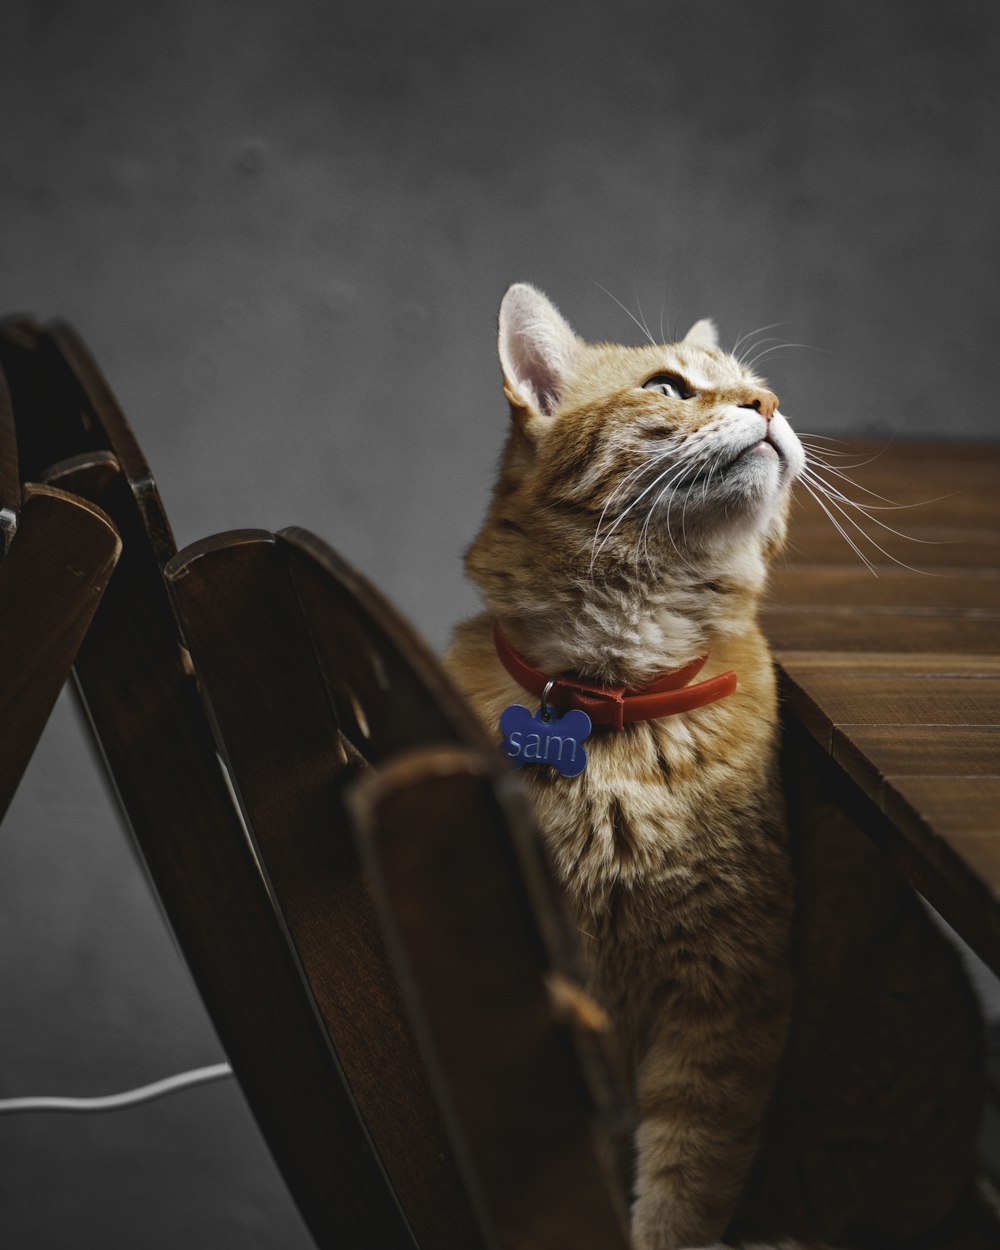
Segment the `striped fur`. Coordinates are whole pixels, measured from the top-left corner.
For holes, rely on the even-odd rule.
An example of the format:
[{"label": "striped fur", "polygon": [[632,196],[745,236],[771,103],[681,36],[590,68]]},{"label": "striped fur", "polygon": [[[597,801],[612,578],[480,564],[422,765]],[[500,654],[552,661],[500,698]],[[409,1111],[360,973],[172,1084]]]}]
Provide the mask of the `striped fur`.
[{"label": "striped fur", "polygon": [[[632,1237],[638,1250],[707,1245],[722,1238],[847,1238],[864,1228],[884,1230],[886,1242],[912,1230],[891,1204],[885,1211],[853,1175],[841,1201],[828,1175],[843,1162],[800,1124],[800,1094],[816,1079],[807,1059],[812,1029],[830,1021],[809,1006],[805,1031],[793,1022],[821,981],[792,938],[802,880],[788,842],[777,764],[775,684],[768,650],[755,620],[769,560],[784,540],[791,485],[806,461],[800,445],[764,382],[715,346],[712,323],[700,322],[686,341],[632,348],[581,342],[544,295],[521,283],[509,291],[501,308],[500,355],[513,420],[497,486],[483,527],[467,553],[467,571],[482,592],[486,611],[457,628],[448,658],[451,671],[491,730],[506,706],[526,699],[496,659],[490,635],[494,619],[530,663],[552,674],[571,671],[595,681],[636,686],[707,651],[706,677],[732,668],[740,679],[735,695],[697,711],[592,736],[586,773],[569,780],[543,768],[525,769],[524,778],[584,951],[593,994],[609,1014],[626,1056],[636,1107]],[[968,1178],[967,1150],[913,1227],[940,1219]],[[971,1023],[955,1044],[974,1067],[974,1011],[960,991],[956,1018]],[[681,394],[663,394],[642,385],[660,374],[675,379]],[[896,906],[896,896],[866,859],[866,869]],[[774,1117],[787,1104],[795,1130]],[[826,931],[814,935],[820,950],[831,940]],[[905,925],[926,932],[908,910]]]}]

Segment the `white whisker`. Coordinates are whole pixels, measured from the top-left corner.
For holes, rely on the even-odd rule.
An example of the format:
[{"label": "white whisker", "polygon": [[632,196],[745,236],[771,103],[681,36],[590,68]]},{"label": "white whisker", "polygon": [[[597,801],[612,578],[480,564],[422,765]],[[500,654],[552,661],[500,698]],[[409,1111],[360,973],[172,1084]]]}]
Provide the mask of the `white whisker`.
[{"label": "white whisker", "polygon": [[[952,492],[932,499],[910,504],[898,504],[891,501],[886,505],[863,503],[848,496],[823,478],[815,469],[808,466],[803,471],[812,477],[815,483],[832,497],[857,509],[875,524],[909,541],[928,543],[934,543],[947,540],[927,540],[915,538],[893,528],[870,514],[874,512],[910,510],[951,498],[960,492]],[[858,486],[849,479],[845,479],[849,485]],[[858,487],[863,490],[867,488]]]},{"label": "white whisker", "polygon": [[[821,501],[818,494],[812,487],[821,492],[846,523],[850,525],[871,545],[889,561],[910,571],[928,576],[934,576],[929,571],[916,568],[895,557],[877,542],[847,511],[843,504],[850,506],[863,515],[865,519],[886,531],[907,541],[937,545],[937,541],[919,539],[905,534],[886,524],[877,518],[871,516],[864,506],[844,495],[824,482],[813,473],[806,469],[800,479],[834,523],[837,524],[830,512]],[[837,527],[846,538],[845,532],[839,524]],[[874,573],[874,567],[869,565]]]},{"label": "white whisker", "polygon": [[657,468],[664,459],[668,458],[674,448],[670,447],[635,470],[626,478],[624,483],[620,483],[610,497],[602,512],[594,538],[590,568],[591,576],[597,559],[617,528],[640,502],[647,495],[666,477],[675,466],[671,465],[654,479],[615,519],[601,538],[601,530],[606,512],[616,492],[628,484],[630,477],[632,481],[638,480],[644,471]]},{"label": "white whisker", "polygon": [[645,335],[651,345],[657,346],[649,332],[647,327],[615,296],[606,288],[601,284],[592,279],[592,281],[622,309]]},{"label": "white whisker", "polygon": [[[656,509],[666,493],[689,471],[690,467],[686,462],[676,466],[677,471],[663,486],[650,506],[640,532],[640,536],[636,551],[636,564],[638,563],[639,549],[642,548],[642,553],[648,564],[652,564],[648,549],[648,533],[651,522]],[[677,547],[669,527],[669,516],[673,498],[668,504],[665,525],[666,531],[676,554],[683,559],[683,555]]]},{"label": "white whisker", "polygon": [[[821,463],[827,463],[824,457],[829,456],[838,456],[844,458],[851,456],[851,452],[836,452],[826,448],[808,447],[807,439],[812,437],[798,434],[799,440],[807,447],[811,458],[820,460]],[[841,469],[852,470],[865,467],[879,459],[889,448],[889,443],[876,453],[854,464],[843,464],[839,466]]]},{"label": "white whisker", "polygon": [[738,353],[741,345],[747,344],[747,351],[753,350],[753,346],[750,342],[756,335],[761,334],[771,329],[777,328],[788,323],[784,322],[779,322],[765,325],[750,331],[745,334],[741,333],[736,340],[730,352],[731,355],[741,364],[743,364],[743,360]]},{"label": "white whisker", "polygon": [[807,350],[820,351],[825,351],[825,349],[809,344],[786,342],[788,343],[778,343],[759,352],[744,366],[748,369],[754,369],[760,360],[777,350],[796,348]]},{"label": "white whisker", "polygon": [[655,341],[648,327],[638,294],[636,282],[633,279],[632,286],[641,325],[645,332],[651,344],[655,345]]},{"label": "white whisker", "polygon": [[[910,507],[916,505],[902,505],[856,482],[840,469],[821,461],[822,466],[825,470],[850,486],[860,490],[874,498],[880,500],[890,508],[901,508]],[[807,470],[822,478],[814,459],[809,462]],[[867,505],[873,507],[877,505]]]},{"label": "white whisker", "polygon": [[[677,545],[670,522],[670,515],[674,500],[674,494],[671,493],[667,506],[664,522],[664,530],[676,555],[681,559],[682,563],[687,563],[684,554]],[[666,493],[688,470],[689,466],[683,464],[675,476],[661,490],[654,501],[647,515],[644,531],[648,525],[656,508]]]},{"label": "white whisker", "polygon": [[803,486],[816,501],[834,526],[866,567],[874,576],[878,576],[876,567],[852,538],[826,505],[821,497],[806,478],[799,478]]}]

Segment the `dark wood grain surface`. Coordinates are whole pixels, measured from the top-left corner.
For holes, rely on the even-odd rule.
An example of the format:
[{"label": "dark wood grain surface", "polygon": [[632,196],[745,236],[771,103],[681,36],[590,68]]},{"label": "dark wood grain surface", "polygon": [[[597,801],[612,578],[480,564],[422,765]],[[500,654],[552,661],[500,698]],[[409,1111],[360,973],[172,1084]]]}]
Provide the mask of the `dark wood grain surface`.
[{"label": "dark wood grain surface", "polygon": [[[221,768],[161,574],[161,566],[173,553],[169,528],[151,476],[115,402],[79,343],[64,357],[55,338],[19,322],[15,349],[4,339],[19,376],[18,393],[26,404],[45,401],[30,413],[35,457],[64,453],[68,459],[51,471],[53,480],[104,509],[122,536],[122,556],[78,655],[76,677],[112,777],[152,881],[263,1135],[318,1246],[407,1250],[414,1242],[384,1177],[257,866]],[[120,472],[116,448],[129,468]]]},{"label": "dark wood grain surface", "polygon": [[846,802],[865,812],[881,843],[952,924],[1000,972],[1000,510],[1000,447],[898,442],[882,449],[872,444],[841,445],[845,464],[866,464],[850,472],[872,493],[853,492],[855,499],[900,501],[906,507],[872,514],[901,532],[897,535],[861,521],[885,550],[864,546],[875,570],[866,570],[812,499],[800,499],[793,516],[791,550],[773,577],[763,620],[779,661],[781,690],[787,715],[811,737],[838,771]]},{"label": "dark wood grain surface", "polygon": [[[180,552],[166,567],[167,580],[190,652],[261,863],[358,1106],[398,1198],[422,1250],[475,1249],[483,1245],[408,1024],[361,869],[341,795],[351,769],[287,564],[288,545],[261,531],[240,531],[203,540]],[[445,732],[430,696],[412,708],[398,673],[406,666],[405,652],[385,645],[386,627],[344,599],[342,580],[329,587],[341,593],[338,611],[313,617],[314,632],[338,647],[336,675],[355,684],[365,712],[351,710],[352,723],[362,714],[369,733],[359,744],[381,759],[386,739],[397,740],[401,725],[425,732]],[[372,702],[363,679],[373,660],[397,681],[391,701]],[[400,638],[409,652],[419,645]]]},{"label": "dark wood grain surface", "polygon": [[313,646],[342,730],[364,757],[377,762],[420,743],[460,742],[496,755],[495,744],[487,737],[468,706],[446,678],[439,662],[404,620],[370,583],[355,572],[330,546],[303,528],[289,527],[278,534],[313,640]]},{"label": "dark wood grain surface", "polygon": [[354,792],[366,860],[373,876],[405,990],[419,1021],[428,1063],[437,1071],[459,1160],[468,1160],[468,1185],[491,1232],[490,1246],[537,1246],[552,1250],[625,1250],[624,1211],[595,1150],[594,1107],[574,1043],[571,998],[554,993],[561,966],[525,884],[536,875],[537,840],[511,776],[499,779],[480,754],[451,748],[426,748],[398,757],[379,772],[359,777]]},{"label": "dark wood grain surface", "polygon": [[0,693],[0,819],[6,811],[62,687],[114,569],[120,550],[119,535],[109,518],[92,503],[49,486],[29,484],[24,489],[17,529],[0,565]]},{"label": "dark wood grain surface", "polygon": [[[315,536],[296,529],[275,538],[261,531],[236,532],[195,543],[166,564],[165,575],[263,868],[367,1127],[421,1247],[621,1245],[621,1225],[615,1191],[593,1148],[597,1120],[619,1106],[606,1040],[573,1018],[559,1021],[543,977],[559,974],[571,997],[577,974],[572,947],[535,831],[521,806],[519,822],[483,795],[507,770],[432,655],[379,593]],[[413,759],[428,760],[432,772],[459,760],[462,774],[443,807],[430,776],[407,821],[397,809],[396,838],[378,856],[380,879],[392,878],[391,900],[383,893],[382,917],[392,933],[405,916],[404,953],[390,964],[360,870],[349,797],[407,771]],[[423,828],[434,838],[458,835],[460,814],[465,850],[433,845],[440,877],[433,895],[412,858]],[[423,990],[400,1007],[397,975]],[[523,1045],[527,1011],[546,1044]],[[465,1091],[461,1123],[452,1112],[456,1087]]]}]

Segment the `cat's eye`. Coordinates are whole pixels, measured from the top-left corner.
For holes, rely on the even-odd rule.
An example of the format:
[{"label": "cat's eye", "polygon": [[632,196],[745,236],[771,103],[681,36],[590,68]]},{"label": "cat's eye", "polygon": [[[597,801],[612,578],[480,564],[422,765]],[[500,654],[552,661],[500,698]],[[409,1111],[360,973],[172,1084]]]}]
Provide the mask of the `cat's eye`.
[{"label": "cat's eye", "polygon": [[643,389],[652,390],[666,397],[676,399],[686,399],[691,398],[694,392],[689,389],[681,379],[675,375],[665,374],[658,374],[646,381],[643,385]]}]

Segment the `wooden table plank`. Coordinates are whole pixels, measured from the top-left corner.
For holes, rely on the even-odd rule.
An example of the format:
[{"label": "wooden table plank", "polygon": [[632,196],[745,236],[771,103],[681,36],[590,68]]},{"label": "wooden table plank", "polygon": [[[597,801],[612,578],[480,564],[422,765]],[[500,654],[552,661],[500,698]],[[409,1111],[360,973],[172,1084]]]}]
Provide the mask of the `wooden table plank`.
[{"label": "wooden table plank", "polygon": [[831,755],[870,796],[877,799],[884,779],[914,776],[947,776],[964,778],[1000,776],[1000,728],[993,726],[855,726],[845,730],[838,728],[833,732]]},{"label": "wooden table plank", "polygon": [[958,836],[996,839],[990,878],[995,891],[1000,898],[1000,776],[976,777],[907,776],[886,778],[886,792],[883,809],[893,821],[902,826],[916,819],[949,841]]},{"label": "wooden table plank", "polygon": [[826,611],[829,604],[839,608],[884,609],[903,614],[915,611],[937,615],[992,614],[997,617],[996,628],[1000,636],[1000,570],[968,570],[923,574],[892,567],[880,569],[877,578],[862,567],[823,566],[811,564],[776,570],[771,579],[769,595],[786,609],[796,607],[815,612]]},{"label": "wooden table plank", "polygon": [[[1000,521],[1000,501],[994,492],[1000,468],[1000,448],[995,444],[972,443],[968,444],[909,441],[886,442],[858,440],[833,447],[807,451],[807,455],[820,475],[851,498],[881,503],[887,500],[902,507],[887,516],[932,513],[937,516],[973,509]],[[802,489],[796,495],[802,509],[819,512],[819,505]],[[874,498],[866,489],[885,499]],[[836,474],[844,474],[849,481],[845,481]]]},{"label": "wooden table plank", "polygon": [[[984,474],[971,468],[962,471],[956,482],[927,482],[914,486],[887,478],[866,480],[877,483],[876,490],[892,503],[886,504],[861,490],[833,480],[836,487],[863,507],[869,505],[870,516],[878,520],[867,519],[860,509],[843,504],[847,517],[826,498],[822,501],[839,520],[854,519],[879,542],[878,534],[889,534],[884,525],[905,535],[915,526],[952,527],[992,530],[1000,524],[1000,501],[993,493],[998,470],[993,466]],[[830,521],[820,501],[797,489],[790,527],[794,534],[797,525],[819,524],[823,519]],[[846,528],[853,529],[849,520]]]},{"label": "wooden table plank", "polygon": [[829,648],[836,651],[869,651],[914,653],[953,651],[960,648],[963,652],[982,654],[996,653],[1000,647],[1000,621],[994,616],[894,613],[890,611],[862,612],[858,610],[829,608],[815,612],[803,607],[786,609],[773,603],[761,616],[762,627],[773,649],[777,652]]},{"label": "wooden table plank", "polygon": [[993,677],[881,677],[864,674],[812,673],[800,685],[791,669],[782,685],[782,693],[787,705],[829,752],[832,748],[833,728],[848,725],[921,725],[984,726],[1000,724],[1000,679]]},{"label": "wooden table plank", "polygon": [[[995,901],[1000,902],[1000,888],[997,884],[1000,873],[1000,838],[995,831],[987,834],[952,832],[947,839],[950,846],[965,867],[981,882],[985,883]],[[1000,976],[1000,969],[993,963],[994,970]],[[955,930],[961,932],[960,928]]]},{"label": "wooden table plank", "polygon": [[945,652],[910,652],[804,651],[778,652],[776,657],[785,669],[797,677],[816,672],[829,673],[864,673],[871,676],[905,675],[910,676],[1000,676],[1000,653],[988,654]]},{"label": "wooden table plank", "polygon": [[[955,833],[946,838],[919,816],[919,808],[905,801],[896,787],[899,779],[880,785],[877,800],[867,793],[841,764],[833,759],[794,716],[788,718],[785,729],[786,767],[792,770],[788,781],[793,790],[803,776],[809,778],[806,794],[817,798],[818,806],[807,806],[805,821],[796,834],[809,842],[818,832],[822,837],[825,803],[839,807],[853,824],[869,836],[903,876],[919,892],[986,963],[1000,975],[1000,907],[997,898],[995,864],[988,859],[989,846],[973,845],[970,839],[989,839],[989,835]],[[967,844],[977,853],[974,859],[966,855]]]},{"label": "wooden table plank", "polygon": [[[894,559],[919,570],[950,567],[996,567],[1000,561],[1000,450],[996,445],[856,442],[843,444],[831,443],[813,464],[831,485],[859,503],[873,505],[870,520],[849,505],[842,504],[846,517],[828,500],[823,501],[875,565],[891,567]],[[861,570],[862,562],[830,520],[820,503],[800,484],[793,506],[786,559],[793,564],[824,562]],[[857,522],[872,542],[857,533],[848,518]],[[834,475],[843,471],[850,482]],[[849,454],[832,456],[833,450]],[[902,506],[886,506],[886,500]],[[821,460],[829,459],[830,469]]]},{"label": "wooden table plank", "polygon": [[[932,571],[951,568],[996,568],[1000,563],[1000,535],[997,528],[964,526],[949,523],[908,520],[891,522],[906,538],[868,526],[869,531],[886,553],[882,557],[871,544],[863,544],[869,557],[889,566],[896,560],[917,569]],[[814,517],[797,513],[792,523],[784,555],[776,568],[795,567],[805,563],[834,564],[862,568],[860,560],[824,514]]]}]

